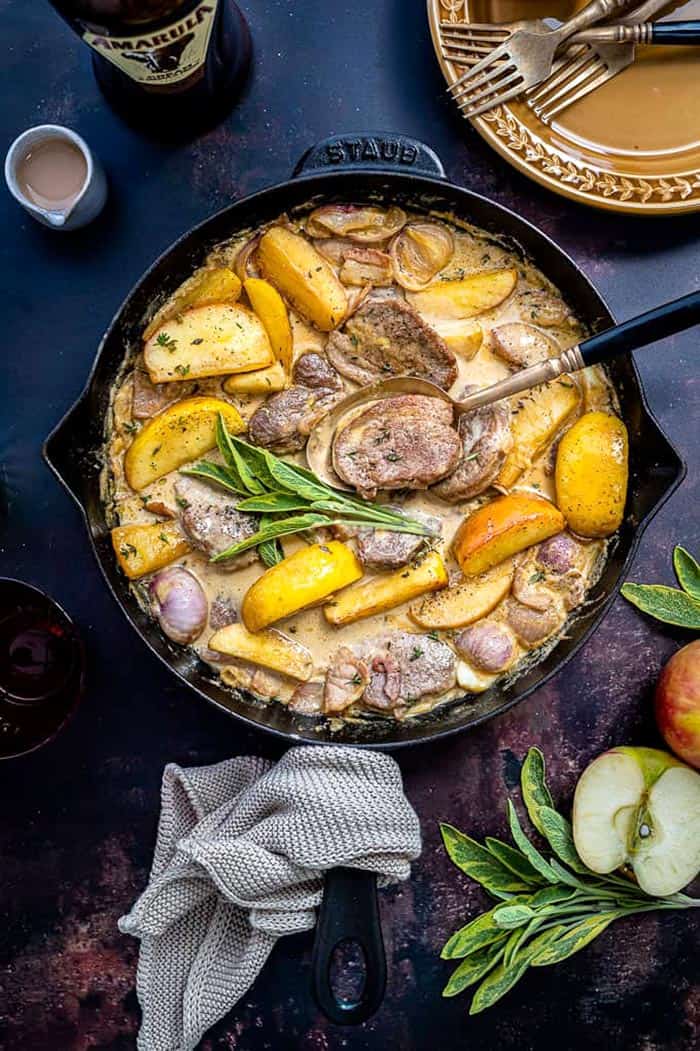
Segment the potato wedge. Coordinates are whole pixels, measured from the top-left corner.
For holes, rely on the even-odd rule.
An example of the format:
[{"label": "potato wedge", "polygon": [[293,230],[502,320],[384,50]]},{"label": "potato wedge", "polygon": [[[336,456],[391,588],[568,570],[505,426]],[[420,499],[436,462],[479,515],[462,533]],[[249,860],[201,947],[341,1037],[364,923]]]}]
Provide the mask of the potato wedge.
[{"label": "potato wedge", "polygon": [[182,313],[189,308],[217,303],[234,303],[241,293],[241,281],[233,271],[227,267],[216,267],[201,270],[184,282],[162,308],[158,311],[145,330],[143,336],[144,341],[149,340],[153,334],[157,332],[164,322]]},{"label": "potato wedge", "polygon": [[160,327],[144,345],[144,360],[151,382],[158,383],[251,371],[272,365],[274,357],[268,336],[261,322],[253,312],[239,305],[216,304],[191,308]]},{"label": "potato wedge", "polygon": [[476,577],[521,551],[534,545],[563,530],[566,523],[563,515],[554,504],[542,497],[523,492],[516,492],[496,499],[482,506],[466,518],[458,530],[453,543],[454,554],[465,576]]},{"label": "potato wedge", "polygon": [[132,489],[140,491],[158,478],[197,458],[216,446],[215,431],[217,413],[221,413],[230,432],[235,434],[245,430],[245,424],[235,407],[223,400],[211,397],[193,397],[177,403],[151,419],[139,432],[126,452],[124,463],[126,480]]},{"label": "potato wedge", "polygon": [[237,658],[249,661],[301,681],[308,681],[313,672],[313,660],[311,654],[307,648],[274,629],[267,630],[252,634],[241,623],[234,623],[219,630],[211,638],[208,644],[210,649]]},{"label": "potato wedge", "polygon": [[362,577],[362,569],[352,549],[339,541],[331,541],[325,544],[314,544],[297,551],[266,571],[251,586],[244,597],[241,609],[242,620],[249,632],[257,632],[271,624],[319,602]]},{"label": "potato wedge", "polygon": [[483,340],[483,330],[478,323],[467,320],[436,320],[433,326],[446,344],[455,354],[467,361],[472,360],[481,347]]},{"label": "potato wedge", "polygon": [[226,392],[234,395],[241,394],[261,395],[279,391],[288,386],[290,381],[281,361],[275,361],[273,364],[264,369],[243,373],[229,377],[223,384],[223,388]]},{"label": "potato wedge", "polygon": [[119,526],[111,530],[111,539],[119,566],[129,579],[135,579],[155,571],[187,553],[190,549],[190,545],[179,530],[172,522],[141,524]]},{"label": "potato wedge", "polygon": [[444,588],[448,583],[448,575],[441,556],[436,552],[429,552],[419,563],[399,569],[392,573],[372,579],[344,592],[332,603],[324,606],[324,615],[329,623],[335,626],[344,625],[369,616],[389,610],[422,594]]},{"label": "potato wedge", "polygon": [[495,307],[505,300],[513,291],[517,282],[517,270],[510,268],[475,274],[460,280],[446,281],[439,281],[423,291],[407,295],[407,299],[418,312],[432,317],[448,319],[463,319],[472,317]]},{"label": "potato wedge", "polygon": [[293,338],[287,310],[280,294],[269,282],[258,278],[248,278],[244,283],[244,288],[253,309],[265,328],[275,357],[281,364],[287,373],[291,372],[293,357]]},{"label": "potato wedge", "polygon": [[494,484],[507,489],[511,488],[523,473],[548,446],[558,433],[575,414],[581,405],[581,392],[578,385],[568,378],[555,380],[523,394],[512,417],[511,429],[513,445]]},{"label": "potato wedge", "polygon": [[628,475],[628,436],[625,424],[617,417],[603,412],[595,411],[583,415],[562,438],[557,452],[555,479],[557,503],[574,532],[586,537],[606,537],[612,535],[622,523],[626,499]]},{"label": "potato wedge", "polygon": [[347,297],[344,289],[327,260],[303,237],[283,227],[273,227],[263,235],[256,253],[256,259],[266,279],[284,296],[289,300],[298,312],[322,331],[330,331],[340,325],[347,311]]},{"label": "potato wedge", "polygon": [[480,576],[467,578],[426,598],[421,602],[410,607],[409,616],[418,626],[431,630],[451,629],[466,626],[488,615],[509,592],[514,574],[514,561],[510,558]]}]

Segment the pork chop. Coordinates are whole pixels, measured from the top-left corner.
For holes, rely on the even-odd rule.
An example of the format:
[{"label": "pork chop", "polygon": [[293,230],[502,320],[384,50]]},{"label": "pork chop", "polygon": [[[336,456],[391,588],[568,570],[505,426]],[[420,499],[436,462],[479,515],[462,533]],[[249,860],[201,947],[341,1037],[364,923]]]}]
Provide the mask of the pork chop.
[{"label": "pork chop", "polygon": [[346,322],[342,331],[332,332],[327,342],[326,351],[332,363],[341,374],[363,386],[377,379],[401,375],[410,375],[427,379],[446,390],[457,378],[456,357],[435,330],[425,322],[415,310],[402,299],[370,296]]},{"label": "pork chop", "polygon": [[452,424],[453,412],[449,404],[438,399],[419,395],[401,395],[376,402],[353,419],[337,433],[333,445],[333,465],[340,478],[355,488],[366,498],[372,499],[379,490],[424,489],[448,475],[457,467],[461,454],[461,442]]},{"label": "pork chop", "polygon": [[[421,535],[370,528],[360,530],[357,534],[357,549],[359,558],[364,568],[375,570],[396,569],[408,563],[417,555],[427,538]],[[440,532],[440,522],[437,518],[411,510],[407,510],[387,504],[387,509],[402,511],[409,517],[424,524],[438,536]]]},{"label": "pork chop", "polygon": [[506,403],[500,402],[495,404],[482,407],[461,415],[457,427],[462,446],[462,457],[454,472],[434,486],[433,492],[448,503],[455,503],[481,494],[497,477],[513,441],[510,429],[510,409]]},{"label": "pork chop", "polygon": [[[193,546],[211,558],[221,553],[234,544],[248,538],[258,530],[258,519],[255,515],[239,512],[236,508],[232,495],[193,477],[180,476],[175,485],[175,495],[179,510],[180,524]],[[254,548],[220,564],[222,569],[236,569],[249,564],[258,557]]]},{"label": "pork chop", "polygon": [[313,427],[326,415],[343,396],[344,390],[342,380],[336,371],[321,354],[310,352],[300,356],[295,365],[293,375],[295,384],[267,399],[254,413],[249,423],[249,434],[252,442],[278,453],[296,452],[303,448]]},{"label": "pork chop", "polygon": [[382,710],[392,710],[414,702],[425,696],[442,694],[455,685],[455,657],[449,646],[426,635],[415,635],[404,632],[396,632],[384,638],[365,644],[369,654],[374,649],[374,656],[371,661],[369,682],[364,692],[363,702],[366,706]]}]

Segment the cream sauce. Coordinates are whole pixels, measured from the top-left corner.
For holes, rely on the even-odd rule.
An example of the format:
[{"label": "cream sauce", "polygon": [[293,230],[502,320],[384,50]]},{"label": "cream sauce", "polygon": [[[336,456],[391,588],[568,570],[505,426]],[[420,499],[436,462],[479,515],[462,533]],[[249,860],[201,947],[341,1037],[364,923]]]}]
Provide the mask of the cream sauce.
[{"label": "cream sauce", "polygon": [[[518,320],[538,324],[527,308],[527,293],[543,289],[558,297],[559,293],[537,269],[470,227],[462,228],[452,220],[456,253],[435,280],[455,279],[482,271],[516,266],[519,274],[516,291],[498,307],[464,323],[472,329],[475,319],[485,334],[480,349],[471,360],[458,356],[458,377],[450,393],[458,396],[466,384],[484,387],[509,375],[508,366],[492,352],[490,333],[495,326]],[[124,478],[123,459],[136,427],[131,417],[132,375],[129,371],[114,392],[105,477],[105,494],[113,524],[147,523],[163,520],[145,505],[159,503],[176,511],[173,489],[178,476],[176,471],[149,485],[146,493],[134,494]],[[408,604],[335,630],[327,624],[320,607],[308,609],[277,623],[274,627],[307,647],[314,660],[314,681],[321,681],[338,645],[353,647],[393,630],[425,634],[408,616]],[[446,504],[428,491],[410,493],[402,504],[405,512],[419,511],[440,517],[443,536],[433,545],[441,553],[453,582],[462,575],[451,552],[452,539],[464,517],[495,494],[493,490],[457,505]],[[223,595],[239,608],[243,595],[265,569],[259,560],[242,569],[227,571],[209,563],[205,556],[194,551],[177,561],[197,574],[210,602]],[[598,367],[586,370],[578,380],[583,392],[581,411],[600,409],[617,412],[617,399],[604,371]],[[548,449],[522,475],[514,489],[529,490],[554,499],[554,485],[548,466]],[[326,337],[290,310],[295,359],[312,349],[322,353]],[[211,393],[236,405],[246,422],[264,399],[259,396],[226,394],[221,387],[223,377],[199,381],[197,393]],[[579,322],[566,310],[562,324],[546,327],[546,334],[556,340],[563,350],[573,345],[583,335]],[[265,671],[262,679],[266,696],[285,703],[298,685],[297,681]],[[255,668],[239,660],[227,666],[213,665],[227,684],[250,686]],[[249,232],[214,250],[208,263],[233,266],[238,251],[250,236]],[[604,545],[599,542],[588,545],[585,570],[589,586],[602,570]],[[463,696],[465,688],[458,686],[444,695],[422,699],[407,710],[409,715],[420,714],[454,697]],[[209,625],[192,647],[206,659],[208,642],[214,630]],[[305,545],[305,540],[298,536],[281,539],[286,557]],[[521,663],[507,673],[510,680],[521,669],[528,651],[519,645],[518,658]],[[552,648],[550,640],[534,653],[542,656]],[[503,603],[489,617],[497,620],[503,617]],[[144,591],[138,582],[134,591],[145,605]],[[456,632],[439,632],[439,636],[449,643]],[[498,676],[481,676],[486,689]],[[205,458],[216,461],[219,454],[213,451]],[[349,393],[356,385],[345,381]]]}]

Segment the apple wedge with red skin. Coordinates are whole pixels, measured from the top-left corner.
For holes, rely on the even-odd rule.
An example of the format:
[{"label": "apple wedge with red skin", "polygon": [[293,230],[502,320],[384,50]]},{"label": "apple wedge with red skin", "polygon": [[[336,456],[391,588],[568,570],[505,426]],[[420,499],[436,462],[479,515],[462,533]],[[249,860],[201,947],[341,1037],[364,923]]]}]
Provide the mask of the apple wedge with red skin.
[{"label": "apple wedge with red skin", "polygon": [[586,768],[576,787],[573,809],[573,832],[576,849],[583,862],[595,873],[609,873],[626,864],[630,866],[642,890],[653,896],[665,896],[675,894],[693,880],[700,870],[700,775],[668,753],[656,749],[621,746],[603,753]]},{"label": "apple wedge with red skin", "polygon": [[682,759],[696,769],[700,769],[700,639],[685,646],[674,654],[666,664],[659,679],[655,695],[655,713],[658,728],[669,748]]}]

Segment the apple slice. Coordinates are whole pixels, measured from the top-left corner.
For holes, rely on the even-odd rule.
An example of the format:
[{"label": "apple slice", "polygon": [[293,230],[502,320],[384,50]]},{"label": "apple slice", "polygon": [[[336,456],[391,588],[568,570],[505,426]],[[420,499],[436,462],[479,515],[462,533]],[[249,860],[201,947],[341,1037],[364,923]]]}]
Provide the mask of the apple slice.
[{"label": "apple slice", "polygon": [[602,754],[587,767],[577,784],[573,810],[573,830],[576,849],[586,865],[596,873],[608,873],[626,863],[630,865],[641,888],[650,895],[659,896],[674,894],[688,884],[700,870],[700,775],[661,749],[619,747]]}]

